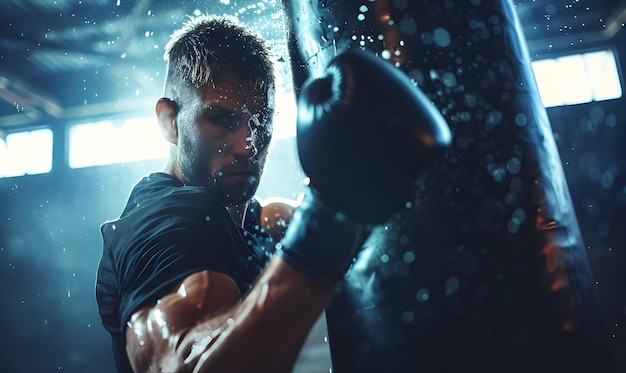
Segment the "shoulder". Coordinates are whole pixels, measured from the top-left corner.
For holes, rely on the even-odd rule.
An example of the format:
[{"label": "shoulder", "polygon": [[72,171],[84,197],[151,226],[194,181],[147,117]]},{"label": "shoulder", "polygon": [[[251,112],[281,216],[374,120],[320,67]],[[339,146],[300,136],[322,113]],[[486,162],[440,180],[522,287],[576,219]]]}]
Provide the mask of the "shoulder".
[{"label": "shoulder", "polygon": [[135,185],[128,200],[126,210],[130,210],[135,207],[151,207],[155,209],[162,209],[174,204],[181,207],[186,207],[198,209],[225,210],[224,206],[220,202],[207,188],[199,186],[188,186],[184,185],[177,179],[170,175],[163,173],[154,173],[145,177]]},{"label": "shoulder", "polygon": [[104,306],[113,300],[105,297],[109,288],[113,289],[118,299],[112,306],[119,310],[119,321],[128,320],[129,313],[138,307],[162,296],[180,281],[192,273],[208,269],[231,274],[241,246],[236,238],[239,232],[237,227],[222,204],[201,188],[173,187],[164,186],[150,191],[144,190],[138,194],[139,198],[128,202],[134,204],[119,219],[103,224],[102,229],[104,251],[99,276],[101,291],[100,301]]},{"label": "shoulder", "polygon": [[207,224],[214,227],[221,226],[232,228],[232,220],[225,207],[210,191],[203,187],[182,185],[176,178],[164,173],[153,173],[140,181],[133,189],[123,213],[118,221],[128,224],[132,227],[133,232],[149,229],[162,230],[173,227],[187,227],[192,230],[199,228],[203,231],[207,229]]}]

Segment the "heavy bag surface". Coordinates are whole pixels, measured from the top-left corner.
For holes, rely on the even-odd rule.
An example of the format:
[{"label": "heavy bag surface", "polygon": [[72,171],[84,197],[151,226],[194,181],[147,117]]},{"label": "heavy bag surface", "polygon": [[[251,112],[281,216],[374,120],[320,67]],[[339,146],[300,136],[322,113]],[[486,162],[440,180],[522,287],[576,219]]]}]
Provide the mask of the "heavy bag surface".
[{"label": "heavy bag surface", "polygon": [[436,163],[416,185],[416,193],[410,204],[374,233],[346,277],[345,285],[327,312],[332,361],[335,372],[611,372],[615,370],[602,312],[548,118],[538,94],[525,44],[510,0],[432,1],[419,0],[369,1],[284,1],[295,87],[299,87],[307,78],[317,76],[337,53],[350,47],[370,50],[399,67],[427,94],[444,115],[453,132],[453,144],[445,159]]}]

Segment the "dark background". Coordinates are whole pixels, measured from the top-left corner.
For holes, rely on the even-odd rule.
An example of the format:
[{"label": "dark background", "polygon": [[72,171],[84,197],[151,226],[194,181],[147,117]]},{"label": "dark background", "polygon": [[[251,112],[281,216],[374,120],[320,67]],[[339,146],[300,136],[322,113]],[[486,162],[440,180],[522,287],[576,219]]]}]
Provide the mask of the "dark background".
[{"label": "dark background", "polygon": [[[94,295],[95,272],[101,252],[99,224],[119,215],[131,187],[142,175],[161,168],[164,160],[158,160],[74,169],[67,167],[67,126],[80,121],[150,115],[154,101],[159,97],[163,79],[163,48],[173,30],[179,28],[187,15],[202,12],[234,15],[270,40],[282,81],[281,93],[290,94],[280,11],[275,1],[187,1],[178,3],[162,1],[46,0],[8,1],[0,2],[0,134],[42,127],[54,130],[54,167],[50,173],[0,179],[0,329],[2,333],[1,372],[111,372],[113,367],[108,338],[98,319]],[[626,356],[626,158],[623,143],[626,139],[626,98],[551,108],[548,112],[604,310],[612,343],[619,356]],[[611,0],[549,1],[514,1],[533,60],[602,49],[613,49],[619,61],[626,61],[626,1]],[[259,196],[297,197],[302,188],[302,175],[295,156],[292,136],[275,140]],[[300,370],[328,371],[323,339],[307,346],[308,365]]]}]

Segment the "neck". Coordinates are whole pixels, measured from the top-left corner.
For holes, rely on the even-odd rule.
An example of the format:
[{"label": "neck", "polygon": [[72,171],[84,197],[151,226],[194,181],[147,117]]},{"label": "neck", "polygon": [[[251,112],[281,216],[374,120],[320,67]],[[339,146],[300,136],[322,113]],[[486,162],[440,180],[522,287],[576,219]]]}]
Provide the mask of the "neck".
[{"label": "neck", "polygon": [[247,202],[240,205],[226,207],[226,208],[228,212],[235,222],[236,222],[242,226],[243,226],[246,213],[249,202]]},{"label": "neck", "polygon": [[[238,205],[230,206],[225,206],[228,212],[234,221],[242,226],[244,222],[245,216],[249,203],[249,201]],[[175,177],[183,184],[185,184],[185,180],[180,169],[174,161],[170,158],[167,162],[163,169],[163,172]]]},{"label": "neck", "polygon": [[180,181],[183,185],[186,184],[184,177],[183,177],[179,167],[177,166],[176,162],[173,161],[171,157],[170,157],[166,163],[163,169],[163,172],[175,177],[176,178]]}]

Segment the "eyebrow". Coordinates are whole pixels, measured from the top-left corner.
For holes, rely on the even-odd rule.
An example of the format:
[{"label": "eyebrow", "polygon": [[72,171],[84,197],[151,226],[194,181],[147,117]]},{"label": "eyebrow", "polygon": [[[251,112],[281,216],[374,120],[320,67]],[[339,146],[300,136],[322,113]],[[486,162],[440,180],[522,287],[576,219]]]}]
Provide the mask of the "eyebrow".
[{"label": "eyebrow", "polygon": [[200,111],[202,115],[210,114],[214,114],[216,113],[221,114],[240,115],[239,110],[229,108],[222,105],[216,104],[218,105],[203,104]]},{"label": "eyebrow", "polygon": [[201,107],[201,113],[202,115],[218,113],[219,114],[227,114],[241,116],[247,112],[251,115],[264,115],[268,117],[272,117],[275,113],[275,109],[268,106],[264,106],[259,110],[255,112],[248,111],[241,108],[237,108],[233,109],[222,105],[218,103],[214,104],[207,103],[203,103]]}]

